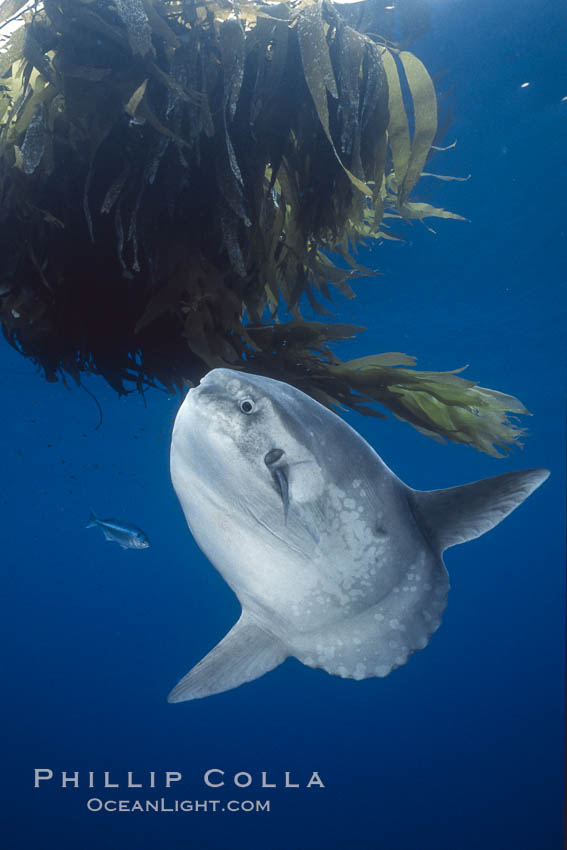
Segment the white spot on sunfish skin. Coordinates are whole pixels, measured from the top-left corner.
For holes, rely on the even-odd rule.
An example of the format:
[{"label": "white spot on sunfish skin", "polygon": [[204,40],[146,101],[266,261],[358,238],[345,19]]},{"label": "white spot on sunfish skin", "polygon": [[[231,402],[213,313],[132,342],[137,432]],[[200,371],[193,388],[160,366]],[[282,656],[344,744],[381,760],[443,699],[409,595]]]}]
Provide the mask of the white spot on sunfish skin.
[{"label": "white spot on sunfish skin", "polygon": [[242,384],[238,381],[233,379],[233,380],[229,381],[227,385],[227,391],[232,395],[237,395]]},{"label": "white spot on sunfish skin", "polygon": [[[446,528],[452,520],[450,507],[439,521],[428,506],[430,494],[419,494],[404,485],[347,423],[295,388],[267,378],[217,368],[203,378],[207,391],[190,390],[176,418],[171,449],[171,478],[193,534],[201,548],[235,592],[242,605],[242,617],[219,646],[182,680],[171,696],[172,701],[197,698],[226,690],[263,675],[290,655],[310,665],[347,677],[385,676],[426,644],[437,626],[446,603],[448,580],[439,549],[431,545],[431,538],[452,544],[458,530],[463,543],[474,524],[464,487],[458,488],[462,517],[455,517],[456,529]],[[276,447],[283,452],[280,474],[287,476],[289,510],[284,514],[281,493],[263,459]],[[529,494],[519,479],[531,473],[510,473],[518,477],[520,490],[508,494],[507,512]],[[240,409],[239,399],[252,397],[256,408],[247,415]],[[420,524],[423,511],[434,534],[426,536]],[[495,498],[493,508],[487,499],[485,518],[499,507]],[[541,471],[530,474],[540,476],[531,489],[543,480]]]}]

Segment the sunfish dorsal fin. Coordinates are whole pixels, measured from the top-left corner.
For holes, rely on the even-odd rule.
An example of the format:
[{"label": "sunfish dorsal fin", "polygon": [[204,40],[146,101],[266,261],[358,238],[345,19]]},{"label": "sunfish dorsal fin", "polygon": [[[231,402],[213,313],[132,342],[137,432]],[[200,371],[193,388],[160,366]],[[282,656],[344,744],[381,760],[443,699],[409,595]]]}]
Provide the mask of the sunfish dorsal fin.
[{"label": "sunfish dorsal fin", "polygon": [[450,547],[478,537],[493,528],[517,507],[538,487],[546,480],[550,473],[544,469],[532,469],[503,474],[466,485],[435,491],[411,491],[410,502],[418,523],[433,545],[442,551]]},{"label": "sunfish dorsal fin", "polygon": [[168,702],[172,703],[201,698],[235,688],[244,683],[255,679],[275,668],[289,656],[289,652],[281,641],[261,627],[245,610],[238,621],[217,646],[202,659],[177,685],[168,696]]}]

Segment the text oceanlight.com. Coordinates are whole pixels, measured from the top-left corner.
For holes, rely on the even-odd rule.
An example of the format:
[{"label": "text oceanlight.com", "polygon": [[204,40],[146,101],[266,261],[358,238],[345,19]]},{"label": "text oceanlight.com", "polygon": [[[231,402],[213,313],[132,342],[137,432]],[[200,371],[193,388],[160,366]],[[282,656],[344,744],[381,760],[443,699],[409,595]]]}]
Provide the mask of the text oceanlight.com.
[{"label": "text oceanlight.com", "polygon": [[92,812],[109,812],[128,813],[137,812],[190,813],[241,812],[269,812],[271,800],[231,800],[227,801],[213,800],[167,800],[163,798],[156,800],[103,800],[99,798],[92,798],[87,801],[87,809]]}]

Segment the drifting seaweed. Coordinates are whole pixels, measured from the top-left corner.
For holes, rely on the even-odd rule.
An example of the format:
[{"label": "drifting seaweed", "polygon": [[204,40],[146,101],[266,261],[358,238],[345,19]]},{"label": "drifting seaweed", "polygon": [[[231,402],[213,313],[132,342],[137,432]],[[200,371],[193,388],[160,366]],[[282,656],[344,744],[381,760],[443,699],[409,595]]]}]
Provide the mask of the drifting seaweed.
[{"label": "drifting seaweed", "polygon": [[[376,3],[333,4],[324,0],[290,0],[280,3],[243,0],[44,0],[27,6],[19,26],[0,50],[0,318],[7,341],[42,367],[48,380],[90,372],[102,375],[120,393],[157,384],[174,391],[218,365],[258,371],[294,383],[330,407],[346,406],[374,416],[377,402],[424,432],[494,453],[516,443],[521,434],[506,415],[527,412],[516,399],[479,387],[453,373],[418,372],[407,355],[381,355],[342,363],[328,344],[357,334],[359,327],[302,320],[301,303],[326,316],[332,288],[352,299],[354,279],[370,272],[355,261],[356,248],[363,240],[398,239],[385,223],[391,219],[462,218],[415,199],[412,194],[433,149],[438,129],[436,91],[425,67],[408,49],[394,46]],[[413,8],[417,34],[427,22],[422,0],[400,0],[402,34],[410,39]],[[0,7],[0,23],[17,16],[24,4],[7,0]],[[293,320],[280,322],[283,309]]]}]

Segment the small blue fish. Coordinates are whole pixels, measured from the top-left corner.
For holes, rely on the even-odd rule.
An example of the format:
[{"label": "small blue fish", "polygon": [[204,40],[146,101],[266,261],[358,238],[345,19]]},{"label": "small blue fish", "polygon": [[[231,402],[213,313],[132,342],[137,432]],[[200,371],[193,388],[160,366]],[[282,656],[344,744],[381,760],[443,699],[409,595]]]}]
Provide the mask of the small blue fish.
[{"label": "small blue fish", "polygon": [[110,519],[103,520],[97,517],[91,509],[89,522],[86,527],[89,528],[97,526],[101,529],[107,541],[118,543],[123,549],[144,549],[150,547],[150,542],[145,532],[136,526]]}]

